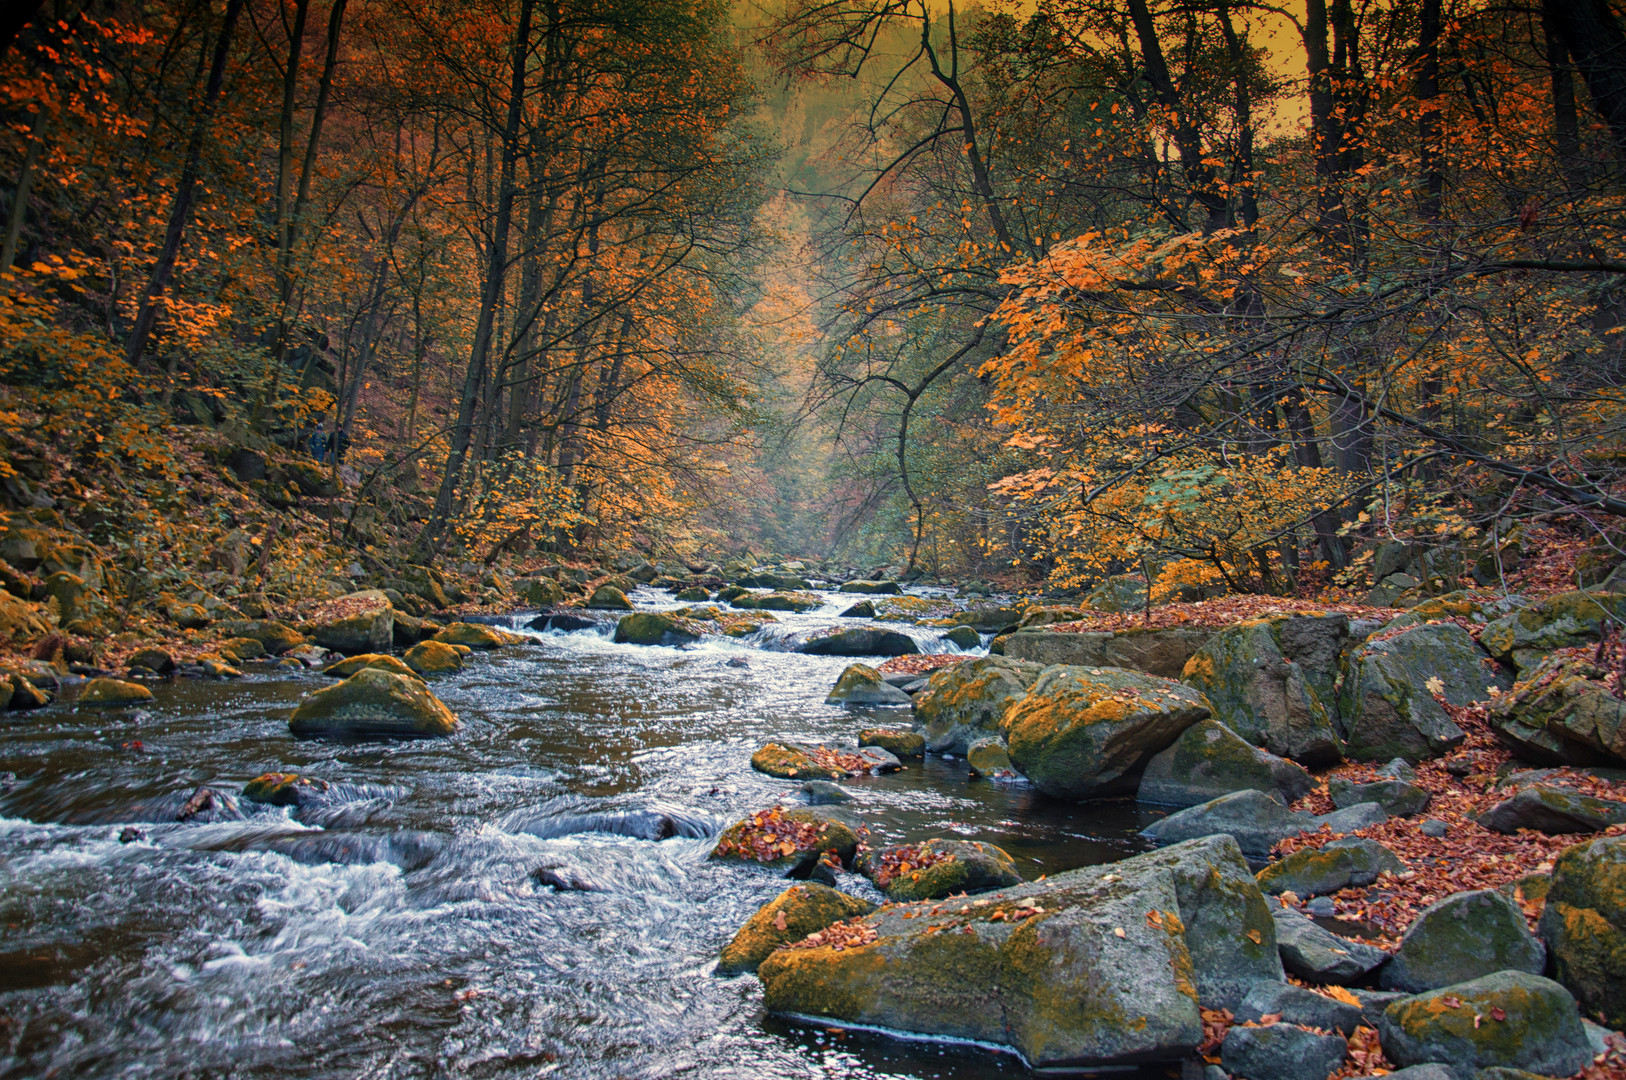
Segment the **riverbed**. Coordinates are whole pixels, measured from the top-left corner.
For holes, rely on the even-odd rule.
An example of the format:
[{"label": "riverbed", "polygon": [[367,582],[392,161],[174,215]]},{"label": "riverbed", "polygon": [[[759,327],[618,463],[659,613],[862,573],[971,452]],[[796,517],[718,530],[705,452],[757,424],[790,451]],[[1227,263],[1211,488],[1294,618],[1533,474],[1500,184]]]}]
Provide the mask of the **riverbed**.
[{"label": "riverbed", "polygon": [[[785,635],[869,622],[838,617],[856,597],[825,594],[824,606],[743,641],[724,639],[682,649],[613,644],[607,632],[527,632],[525,615],[506,622],[529,640],[483,655],[431,687],[462,719],[457,735],[437,741],[294,740],[286,720],[297,698],[331,680],[253,668],[242,681],[154,683],[155,700],[139,710],[77,709],[71,687],[49,708],[0,720],[0,1077],[603,1077],[971,1078],[1024,1075],[1020,1062],[990,1052],[792,1026],[765,1015],[756,978],[716,976],[716,954],[748,916],[787,885],[765,870],[707,861],[716,831],[773,802],[801,803],[799,785],[752,772],[750,753],[775,736],[851,746],[862,726],[908,723],[908,709],[851,710],[822,704],[847,660],[784,652]],[[1155,816],[1128,803],[1076,806],[1045,801],[1024,785],[969,780],[964,761],[929,756],[892,775],[844,781],[874,844],[949,835],[1001,845],[1029,879],[1146,850],[1138,831]],[[267,771],[296,771],[334,784],[329,802],[310,811],[260,807],[234,798],[248,780]],[[643,610],[675,607],[667,593],[640,588],[631,599]],[[927,651],[958,651],[934,631],[904,626]],[[558,890],[532,877],[542,867],[591,891]],[[842,888],[878,900],[862,877],[843,875]],[[206,786],[209,804],[177,822],[189,799]]]}]

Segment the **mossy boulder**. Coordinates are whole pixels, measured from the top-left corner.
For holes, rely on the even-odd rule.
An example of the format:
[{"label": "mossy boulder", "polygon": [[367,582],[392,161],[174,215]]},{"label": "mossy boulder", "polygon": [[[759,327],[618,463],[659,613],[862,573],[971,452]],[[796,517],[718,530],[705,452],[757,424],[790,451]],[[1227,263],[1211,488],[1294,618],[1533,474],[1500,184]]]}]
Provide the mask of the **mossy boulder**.
[{"label": "mossy boulder", "polygon": [[861,834],[842,810],[775,806],[734,823],[719,836],[708,858],[763,866],[787,876],[804,878],[822,861],[840,866],[850,866],[854,863]]},{"label": "mossy boulder", "polygon": [[[840,617],[847,618],[858,618],[875,619],[877,614],[875,606],[871,601],[865,600],[853,605],[840,613]],[[719,599],[733,599],[726,598],[719,594]]]},{"label": "mossy boulder", "polygon": [[276,806],[297,806],[311,802],[313,797],[328,790],[330,785],[325,781],[294,773],[274,772],[260,775],[247,783],[243,791],[243,798],[251,802]]},{"label": "mossy boulder", "polygon": [[1210,717],[1192,725],[1169,747],[1151,759],[1144,770],[1136,795],[1138,802],[1184,807],[1197,805],[1232,792],[1249,789],[1262,791],[1286,805],[1308,793],[1315,786],[1311,775],[1303,767],[1253,746],[1225,725]]},{"label": "mossy boulder", "polygon": [[[129,662],[131,667],[141,667],[160,675],[166,675],[175,671],[176,664],[172,654],[165,649],[150,646],[139,649],[131,655]],[[231,645],[232,641],[223,642],[221,648]],[[264,648],[260,645],[261,651],[260,655],[264,655]],[[237,640],[253,640],[251,639],[233,639]]]},{"label": "mossy boulder", "polygon": [[1023,699],[1044,670],[1040,665],[990,656],[943,667],[932,673],[925,689],[915,699],[915,717],[926,739],[927,750],[937,753],[948,753],[964,756],[971,743],[986,736],[1003,734],[1006,715],[1015,704]]},{"label": "mossy boulder", "polygon": [[1626,1028],[1626,837],[1609,837],[1570,847],[1556,860],[1539,930],[1551,953],[1556,978],[1574,994],[1587,1014],[1601,1017],[1611,1028]]},{"label": "mossy boulder", "polygon": [[538,607],[549,608],[564,603],[568,595],[558,582],[550,578],[533,578],[517,583],[518,596],[527,603]]},{"label": "mossy boulder", "polygon": [[908,694],[886,682],[876,669],[863,664],[851,664],[843,671],[827,696],[825,704],[832,705],[868,706],[872,705],[891,706],[907,706],[913,702]]},{"label": "mossy boulder", "polygon": [[951,644],[962,650],[975,649],[981,647],[981,636],[974,628],[967,626],[958,626],[942,635],[942,640]]},{"label": "mossy boulder", "polygon": [[677,601],[688,602],[703,602],[710,599],[710,593],[706,588],[698,586],[691,586],[675,592],[674,597]]},{"label": "mossy boulder", "polygon": [[900,759],[924,757],[925,741],[923,736],[917,732],[892,728],[870,728],[859,732],[858,743],[860,747],[875,746],[887,751]]},{"label": "mossy boulder", "polygon": [[461,646],[477,650],[488,650],[508,645],[520,644],[527,640],[523,636],[484,625],[464,622],[454,622],[435,633],[430,640],[446,644]]},{"label": "mossy boulder", "polygon": [[1268,912],[1233,843],[1201,842],[980,895],[961,903],[934,901],[894,904],[770,955],[758,969],[768,1010],[821,1020],[1009,1046],[1035,1068],[1124,1064],[1187,1057],[1203,1037],[1198,1006],[1235,1007],[1245,986],[1264,978],[1282,979]]},{"label": "mossy boulder", "polygon": [[1347,616],[1309,614],[1251,620],[1228,627],[1212,636],[1191,656],[1182,669],[1182,680],[1208,696],[1216,718],[1249,742],[1300,763],[1315,766],[1335,763],[1342,754],[1329,702],[1333,702],[1339,656],[1348,638]]},{"label": "mossy boulder", "polygon": [[1019,624],[1025,610],[1018,607],[982,607],[972,609],[953,616],[953,622],[958,625],[967,626],[982,633],[995,633],[1013,628]]},{"label": "mossy boulder", "polygon": [[170,598],[160,605],[160,609],[169,620],[184,629],[196,630],[208,627],[213,620],[205,608],[199,604]]},{"label": "mossy boulder", "polygon": [[1429,906],[1414,920],[1388,964],[1378,973],[1381,988],[1416,993],[1464,982],[1500,971],[1521,971],[1539,976],[1545,967],[1546,948],[1531,932],[1519,907],[1507,894],[1488,889],[1453,894]]},{"label": "mossy boulder", "polygon": [[668,614],[647,612],[623,616],[617,623],[614,639],[617,643],[625,643],[644,646],[679,646],[700,640],[700,633],[678,618]]},{"label": "mossy boulder", "polygon": [[838,922],[868,914],[874,910],[875,905],[821,884],[809,882],[793,885],[760,909],[742,926],[722,952],[717,971],[722,974],[735,974],[755,971],[762,960],[779,947],[801,940]]},{"label": "mossy boulder", "polygon": [[447,643],[430,640],[420,642],[409,649],[403,658],[407,666],[419,676],[440,675],[454,673],[462,669],[464,661],[464,652]]},{"label": "mossy boulder", "polygon": [[1398,875],[1405,871],[1405,866],[1393,852],[1376,841],[1360,837],[1347,837],[1316,847],[1303,848],[1261,870],[1255,877],[1263,892],[1273,895],[1290,892],[1302,898],[1334,893],[1348,887],[1371,885],[1383,871]]},{"label": "mossy boulder", "polygon": [[1546,597],[1486,625],[1480,636],[1481,643],[1494,657],[1512,662],[1521,670],[1534,665],[1547,654],[1561,648],[1600,640],[1607,625],[1619,625],[1626,617],[1626,593],[1572,591]]},{"label": "mossy boulder", "polygon": [[359,654],[330,664],[323,669],[323,674],[339,678],[348,678],[364,668],[371,668],[406,676],[416,679],[420,676],[399,658],[383,654]]},{"label": "mossy boulder", "polygon": [[821,634],[798,645],[795,651],[806,655],[839,656],[871,656],[892,657],[919,653],[919,647],[909,635],[897,631],[871,627],[854,627]]},{"label": "mossy boulder", "polygon": [[[256,639],[247,637],[232,637],[218,643],[216,650],[222,657],[235,662],[262,659],[268,655],[265,646]],[[132,665],[136,662],[132,657]]]},{"label": "mossy boulder", "polygon": [[306,643],[306,637],[288,624],[273,620],[227,620],[216,624],[215,629],[225,637],[246,637],[259,641],[269,654],[277,657]]},{"label": "mossy boulder", "polygon": [[110,678],[93,678],[86,683],[77,701],[83,705],[110,706],[127,706],[149,702],[154,698],[151,690],[141,684]]},{"label": "mossy boulder", "polygon": [[1418,785],[1399,778],[1391,778],[1364,783],[1356,783],[1342,777],[1334,777],[1328,781],[1328,793],[1335,808],[1342,809],[1363,803],[1376,802],[1391,816],[1411,816],[1425,811],[1431,800],[1430,792]]},{"label": "mossy boulder", "polygon": [[731,602],[731,606],[738,608],[747,607],[765,611],[785,611],[799,613],[815,610],[824,603],[820,597],[808,593],[777,591],[759,597],[753,594],[749,598],[753,602],[749,604],[742,603],[748,598],[743,597]]},{"label": "mossy boulder", "polygon": [[1551,834],[1597,832],[1611,825],[1626,823],[1626,803],[1593,797],[1555,785],[1532,783],[1478,816],[1478,823],[1489,829],[1506,834],[1515,834],[1521,829],[1531,829]]},{"label": "mossy boulder", "polygon": [[1403,999],[1388,1006],[1378,1029],[1384,1054],[1400,1067],[1438,1062],[1459,1070],[1510,1066],[1543,1075],[1571,1076],[1590,1062],[1593,1056],[1573,996],[1559,984],[1537,975],[1516,971],[1504,971]]},{"label": "mossy boulder", "polygon": [[600,585],[593,591],[587,603],[589,609],[632,611],[633,606],[622,590],[612,585]]},{"label": "mossy boulder", "polygon": [[1139,574],[1123,574],[1109,577],[1089,592],[1083,600],[1091,611],[1111,613],[1142,610],[1147,606],[1148,598],[1146,579]]},{"label": "mossy boulder", "polygon": [[347,655],[382,652],[392,647],[394,610],[381,590],[368,590],[343,596],[324,605],[312,620],[309,629],[310,638],[318,645]]},{"label": "mossy boulder", "polygon": [[1008,780],[1017,778],[1019,774],[1011,762],[1005,740],[995,735],[974,740],[967,749],[966,760],[972,776],[989,779]]},{"label": "mossy boulder", "polygon": [[1078,800],[1134,792],[1147,761],[1170,746],[1189,726],[1209,716],[1208,702],[1199,692],[1174,681],[1120,668],[1090,668],[1057,666],[1046,669],[1029,693],[1005,717],[1006,738],[1012,762],[1044,795]]},{"label": "mossy boulder", "polygon": [[4,699],[4,706],[7,710],[22,711],[42,708],[51,703],[51,695],[24,676],[17,673],[0,673],[0,693]]},{"label": "mossy boulder", "polygon": [[960,893],[979,893],[1020,884],[1022,880],[1011,857],[1002,848],[981,842],[933,838],[921,843],[900,845],[860,851],[855,866],[892,900],[898,902],[945,898]]},{"label": "mossy boulder", "polygon": [[839,588],[839,592],[845,594],[898,595],[903,591],[897,582],[889,581],[878,581],[856,580],[844,583]]},{"label": "mossy boulder", "polygon": [[1429,687],[1438,687],[1441,697],[1454,706],[1468,705],[1508,688],[1510,680],[1462,628],[1449,622],[1410,627],[1396,636],[1373,638],[1350,655],[1339,704],[1346,754],[1356,760],[1385,761],[1401,756],[1411,762],[1438,756],[1460,745],[1467,737],[1442,708]]},{"label": "mossy boulder", "polygon": [[343,734],[429,737],[451,735],[457,728],[457,718],[417,677],[395,674],[373,668],[365,668],[336,685],[313,693],[301,701],[290,718],[290,728],[295,735]]},{"label": "mossy boulder", "polygon": [[856,750],[843,750],[788,741],[768,742],[752,754],[751,768],[768,775],[785,779],[842,779],[850,776],[901,770],[901,762],[889,752],[874,746],[861,747]]},{"label": "mossy boulder", "polygon": [[1626,701],[1616,697],[1604,680],[1607,673],[1589,658],[1551,657],[1522,671],[1510,694],[1501,695],[1491,704],[1490,719],[1497,736],[1524,759],[1541,764],[1580,766],[1619,762],[1626,758]]},{"label": "mossy boulder", "polygon": [[1062,632],[1043,630],[1021,630],[1004,639],[1002,651],[1010,657],[1048,665],[1068,665],[1092,667],[1120,667],[1172,679],[1181,679],[1188,660],[1216,634],[1212,629],[1195,627],[1137,628],[1119,631]]}]

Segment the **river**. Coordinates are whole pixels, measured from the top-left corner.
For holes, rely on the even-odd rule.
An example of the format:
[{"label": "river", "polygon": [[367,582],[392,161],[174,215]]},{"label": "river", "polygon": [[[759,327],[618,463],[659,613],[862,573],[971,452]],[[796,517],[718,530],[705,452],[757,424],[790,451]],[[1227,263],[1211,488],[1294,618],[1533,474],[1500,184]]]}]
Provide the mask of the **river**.
[{"label": "river", "polygon": [[[530,642],[475,657],[461,673],[431,685],[463,721],[448,740],[350,742],[291,738],[286,719],[297,697],[330,681],[316,672],[291,676],[259,668],[241,681],[155,683],[155,701],[135,712],[76,708],[71,689],[46,711],[6,714],[0,748],[0,1078],[91,1077],[598,1077],[975,1078],[1024,1074],[1020,1062],[983,1051],[790,1026],[765,1015],[755,977],[717,978],[714,959],[739,925],[787,884],[764,870],[706,860],[717,830],[777,800],[800,802],[798,785],[752,772],[750,753],[773,736],[852,744],[861,726],[908,722],[907,710],[850,710],[822,704],[846,660],[782,652],[782,635],[834,624],[855,597],[825,594],[826,605],[746,641],[720,640],[685,649],[615,645],[604,632],[529,632]],[[1145,850],[1137,831],[1153,816],[1126,803],[1080,807],[1043,801],[1024,786],[968,780],[964,762],[931,757],[896,774],[845,781],[874,843],[952,836],[1002,845],[1028,879]],[[297,771],[335,784],[329,804],[310,811],[233,804],[244,782],[266,771]],[[652,819],[664,812],[679,834],[657,840],[589,830]],[[178,810],[201,785],[216,791],[215,805],[180,824]],[[599,891],[556,891],[531,876],[543,866]],[[641,609],[675,608],[668,594],[641,588],[632,598]],[[929,631],[904,626],[930,651],[954,651]],[[841,887],[878,899],[864,879],[844,874]]]}]

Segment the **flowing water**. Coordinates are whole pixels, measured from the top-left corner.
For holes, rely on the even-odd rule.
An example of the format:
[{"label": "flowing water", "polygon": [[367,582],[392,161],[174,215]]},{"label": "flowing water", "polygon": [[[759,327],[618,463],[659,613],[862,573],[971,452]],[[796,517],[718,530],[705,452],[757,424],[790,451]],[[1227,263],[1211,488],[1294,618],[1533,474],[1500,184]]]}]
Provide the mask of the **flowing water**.
[{"label": "flowing water", "polygon": [[[720,640],[685,649],[621,646],[596,631],[532,633],[530,642],[483,655],[433,688],[463,720],[458,734],[446,740],[349,742],[292,739],[285,721],[297,697],[328,682],[319,673],[157,684],[154,702],[136,711],[76,709],[71,689],[50,709],[0,720],[0,1078],[71,1077],[976,1077],[1021,1075],[1020,1062],[982,1051],[795,1027],[765,1015],[755,977],[718,978],[714,959],[744,919],[786,886],[766,870],[706,860],[715,832],[757,808],[800,801],[798,785],[752,772],[750,753],[770,737],[850,743],[863,725],[907,722],[907,710],[846,710],[821,703],[847,660],[788,653],[784,636],[838,623],[848,595],[747,641]],[[1024,786],[968,780],[964,762],[932,757],[893,775],[848,780],[855,812],[882,843],[946,835],[999,843],[1029,878],[1135,853],[1149,815],[1128,804],[1082,807],[1045,802]],[[326,804],[295,811],[237,801],[243,783],[266,771],[297,771],[334,784]],[[557,891],[532,877],[539,867],[593,891]],[[215,792],[209,806],[176,820],[200,785]],[[638,590],[639,608],[675,607],[664,593]],[[925,651],[955,651],[929,631],[914,630]],[[877,899],[863,878],[843,876],[842,887]]]}]

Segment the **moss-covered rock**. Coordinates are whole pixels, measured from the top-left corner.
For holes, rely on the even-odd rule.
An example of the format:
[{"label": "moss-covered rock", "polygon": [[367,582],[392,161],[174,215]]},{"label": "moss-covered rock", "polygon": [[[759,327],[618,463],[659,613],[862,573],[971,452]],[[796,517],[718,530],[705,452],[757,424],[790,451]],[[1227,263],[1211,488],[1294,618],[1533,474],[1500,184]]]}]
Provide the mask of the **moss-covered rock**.
[{"label": "moss-covered rock", "polygon": [[[865,600],[851,606],[840,613],[840,617],[847,618],[857,618],[874,619],[877,613],[875,606],[871,601]],[[719,593],[719,599],[733,599],[725,598]]]},{"label": "moss-covered rock", "polygon": [[875,746],[887,751],[900,759],[924,757],[925,741],[923,736],[917,732],[892,728],[871,728],[860,731],[858,741],[860,747]]},{"label": "moss-covered rock", "polygon": [[859,580],[843,583],[837,591],[846,594],[899,595],[902,590],[897,582],[889,581],[874,581]]},{"label": "moss-covered rock", "polygon": [[1586,765],[1619,762],[1626,758],[1626,702],[1616,696],[1605,682],[1606,672],[1588,658],[1550,657],[1522,672],[1511,693],[1499,696],[1490,707],[1490,720],[1499,738],[1526,760],[1551,765]]},{"label": "moss-covered rock", "polygon": [[860,851],[855,868],[867,877],[892,900],[900,902],[945,898],[960,893],[979,893],[1020,884],[1022,879],[1008,853],[995,845],[979,842],[934,838],[921,842]]},{"label": "moss-covered rock", "polygon": [[216,624],[215,629],[224,636],[251,638],[261,643],[269,654],[278,656],[297,648],[308,640],[304,635],[285,623],[273,620],[227,620]]},{"label": "moss-covered rock", "polygon": [[445,736],[455,732],[458,718],[417,677],[394,674],[373,668],[365,668],[335,686],[315,692],[300,702],[290,718],[290,728],[295,735],[348,734],[352,735]]},{"label": "moss-covered rock", "polygon": [[700,640],[701,634],[684,621],[671,615],[651,612],[623,616],[617,623],[614,640],[619,643],[626,643],[644,646],[679,646]]},{"label": "moss-covered rock", "polygon": [[14,711],[23,711],[42,708],[51,703],[51,696],[23,675],[16,673],[0,674],[0,695],[4,696],[5,708]]},{"label": "moss-covered rock", "polygon": [[762,961],[777,948],[802,939],[843,920],[869,914],[876,906],[819,883],[802,883],[791,886],[755,913],[740,929],[722,952],[718,970],[722,974],[754,972]]},{"label": "moss-covered rock", "polygon": [[1389,1059],[1402,1067],[1438,1061],[1459,1070],[1503,1066],[1519,1068],[1544,1075],[1571,1076],[1591,1061],[1592,1054],[1572,995],[1556,982],[1529,973],[1506,971],[1410,997],[1387,1006],[1379,1029],[1382,1048]]},{"label": "moss-covered rock", "polygon": [[328,782],[294,773],[275,772],[263,774],[250,781],[243,789],[243,798],[251,802],[277,806],[296,806],[310,802],[312,797],[329,789]]},{"label": "moss-covered rock", "polygon": [[917,654],[920,650],[913,638],[901,632],[871,627],[853,627],[820,634],[798,645],[795,651],[806,655],[839,656],[870,656],[891,657]]},{"label": "moss-covered rock", "polygon": [[1337,762],[1341,747],[1327,703],[1333,701],[1339,656],[1348,637],[1348,618],[1343,615],[1304,614],[1251,620],[1228,627],[1209,638],[1182,667],[1182,679],[1208,697],[1217,719],[1249,742],[1306,765],[1317,766]]},{"label": "moss-covered rock", "polygon": [[368,590],[343,596],[324,605],[312,620],[309,630],[311,639],[324,648],[350,655],[365,653],[380,653],[392,647],[394,612],[388,599],[381,590]]},{"label": "moss-covered rock", "polygon": [[1521,669],[1533,666],[1545,655],[1557,649],[1600,640],[1606,625],[1619,625],[1626,617],[1626,593],[1574,591],[1546,597],[1485,625],[1479,641],[1494,657],[1512,662]]},{"label": "moss-covered rock", "polygon": [[981,636],[974,628],[967,626],[957,626],[943,635],[941,639],[963,650],[980,648],[981,644]]},{"label": "moss-covered rock", "polygon": [[[215,649],[221,656],[231,661],[240,663],[245,661],[261,659],[268,655],[265,646],[256,639],[247,637],[233,637],[219,642]],[[132,665],[136,662],[132,657]],[[170,666],[173,670],[173,661]]]},{"label": "moss-covered rock", "polygon": [[838,779],[874,772],[896,771],[901,765],[897,758],[886,751],[874,746],[862,747],[856,750],[843,750],[788,741],[768,742],[752,754],[751,765],[754,770],[783,779]]},{"label": "moss-covered rock", "polygon": [[348,678],[364,668],[371,668],[407,676],[417,680],[418,674],[400,659],[389,655],[368,653],[350,657],[330,664],[323,669],[323,674],[339,678]]},{"label": "moss-covered rock", "polygon": [[125,706],[147,702],[153,700],[153,694],[148,688],[136,683],[110,678],[93,678],[86,683],[77,701],[83,705],[112,706]]},{"label": "moss-covered rock", "polygon": [[964,756],[972,742],[984,737],[1003,734],[1005,719],[1010,709],[1025,696],[1037,681],[1043,669],[1040,665],[991,656],[942,667],[930,675],[926,689],[915,700],[915,717],[926,739],[927,750]]},{"label": "moss-covered rock", "polygon": [[792,877],[805,877],[821,860],[849,866],[853,864],[860,839],[858,831],[841,810],[774,806],[733,824],[721,834],[709,857],[716,860],[740,862],[764,866]]},{"label": "moss-covered rock", "polygon": [[863,664],[851,664],[843,671],[827,696],[825,704],[860,706],[871,705],[894,706],[906,706],[912,704],[908,694],[886,682],[876,669]]},{"label": "moss-covered rock", "polygon": [[1426,908],[1413,922],[1387,965],[1378,973],[1381,988],[1415,993],[1460,983],[1499,971],[1520,971],[1538,975],[1545,969],[1546,948],[1529,930],[1521,909],[1506,894],[1488,889],[1453,894]]},{"label": "moss-covered rock", "polygon": [[967,749],[966,760],[972,776],[990,779],[1004,780],[1015,779],[1019,775],[1009,757],[1008,748],[1004,739],[996,736],[990,736],[974,740]]},{"label": "moss-covered rock", "polygon": [[550,608],[565,602],[568,594],[558,582],[550,578],[533,578],[517,583],[518,596],[528,604],[545,608]]},{"label": "moss-covered rock", "polygon": [[799,613],[815,610],[823,604],[823,599],[810,593],[777,591],[762,596],[751,595],[731,601],[731,606],[738,608],[747,608],[766,611],[786,611]]},{"label": "moss-covered rock", "polygon": [[1576,996],[1587,1015],[1600,1016],[1611,1028],[1626,1028],[1626,837],[1609,837],[1570,847],[1556,860],[1540,924],[1540,933],[1551,953],[1556,978]]},{"label": "moss-covered rock", "polygon": [[1122,668],[1053,667],[1046,669],[1027,696],[1012,708],[1005,719],[1006,737],[1012,762],[1044,794],[1059,798],[1082,799],[1128,793],[1138,786],[1140,773],[1150,759],[1171,745],[1188,727],[1210,715],[1207,701],[1200,693],[1179,683]]},{"label": "moss-covered rock", "polygon": [[1505,691],[1511,682],[1465,630],[1455,624],[1443,623],[1411,627],[1397,636],[1373,638],[1350,655],[1339,704],[1347,755],[1358,760],[1386,761],[1399,756],[1413,762],[1445,753],[1463,742],[1466,734],[1448,717],[1429,687],[1437,686],[1442,697],[1453,705],[1466,705],[1491,696],[1490,687]]},{"label": "moss-covered rock", "polygon": [[1410,816],[1424,812],[1431,800],[1430,792],[1418,785],[1399,778],[1392,778],[1365,783],[1356,783],[1341,777],[1334,777],[1328,781],[1328,793],[1335,807],[1341,809],[1368,802],[1378,803],[1390,816]]},{"label": "moss-covered rock", "polygon": [[1124,574],[1110,577],[1090,591],[1084,598],[1087,606],[1092,611],[1112,613],[1141,610],[1147,606],[1148,598],[1146,579],[1140,574]]},{"label": "moss-covered rock", "polygon": [[622,590],[612,585],[605,584],[595,589],[588,600],[587,607],[591,609],[632,611],[633,606]]},{"label": "moss-covered rock", "polygon": [[420,642],[408,650],[403,658],[407,666],[419,676],[450,674],[462,669],[465,652],[452,645],[438,641],[431,640]]},{"label": "moss-covered rock", "polygon": [[1315,786],[1310,774],[1299,765],[1253,746],[1223,724],[1211,718],[1192,724],[1172,745],[1148,761],[1137,790],[1137,802],[1184,807],[1197,805],[1232,792],[1248,789],[1262,791],[1286,805],[1303,796]]},{"label": "moss-covered rock", "polygon": [[676,600],[684,602],[703,602],[710,599],[710,593],[706,588],[699,586],[691,586],[678,591],[673,595]]},{"label": "moss-covered rock", "polygon": [[1545,784],[1532,784],[1492,807],[1477,818],[1481,825],[1498,832],[1513,834],[1522,829],[1532,829],[1551,834],[1595,832],[1615,824],[1626,823],[1626,803],[1589,796],[1561,787]]},{"label": "moss-covered rock", "polygon": [[[160,675],[167,675],[176,670],[176,664],[172,654],[165,649],[150,646],[139,649],[131,655],[129,662],[131,667],[141,667]],[[249,640],[253,639],[231,639],[221,644],[222,651],[236,641]],[[264,656],[264,647],[260,646],[260,655]]]},{"label": "moss-covered rock", "polygon": [[526,637],[489,626],[464,622],[454,622],[435,633],[430,640],[480,650],[494,649],[502,646],[520,644],[526,641]]},{"label": "moss-covered rock", "polygon": [[[759,968],[768,1009],[775,1012],[1012,1047],[1033,1067],[1094,1066],[1187,1056],[1202,1038],[1198,1004],[1230,1008],[1240,1001],[1240,986],[1281,975],[1267,909],[1233,843],[1201,841],[1107,866],[1093,867],[979,896],[959,904],[930,901],[889,906],[770,955]],[[1214,965],[1213,951],[1224,951],[1225,961]]]},{"label": "moss-covered rock", "polygon": [[1173,679],[1181,679],[1188,660],[1214,636],[1215,630],[1195,627],[1137,628],[1120,631],[1061,632],[1042,630],[1022,630],[1004,639],[1002,651],[1010,657],[1046,665],[1067,665],[1093,667],[1119,667]]},{"label": "moss-covered rock", "polygon": [[1022,618],[1025,609],[1018,607],[979,607],[954,615],[953,622],[958,625],[968,626],[982,633],[997,633],[1015,628]]},{"label": "moss-covered rock", "polygon": [[1402,874],[1406,867],[1393,852],[1376,841],[1360,837],[1347,837],[1319,847],[1303,848],[1261,870],[1256,877],[1263,892],[1273,895],[1290,892],[1302,898],[1333,893],[1347,887],[1370,885],[1383,872]]}]

